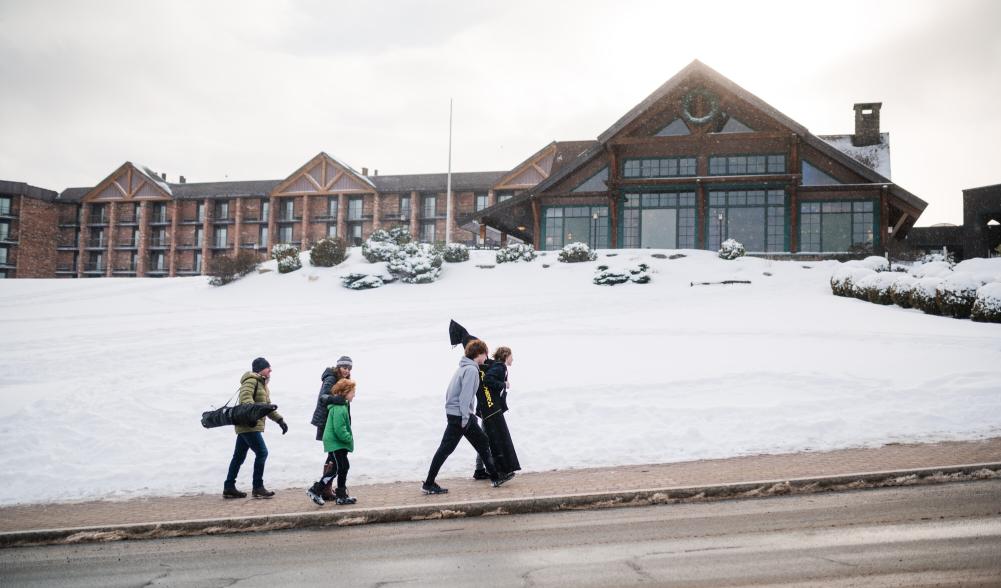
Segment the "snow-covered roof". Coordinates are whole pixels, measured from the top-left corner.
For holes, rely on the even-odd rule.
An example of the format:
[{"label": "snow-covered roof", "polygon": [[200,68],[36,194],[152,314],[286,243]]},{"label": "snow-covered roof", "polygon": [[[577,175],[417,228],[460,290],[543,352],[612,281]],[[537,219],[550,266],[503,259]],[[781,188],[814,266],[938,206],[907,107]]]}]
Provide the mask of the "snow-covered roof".
[{"label": "snow-covered roof", "polygon": [[172,195],[172,191],[168,183],[164,180],[148,166],[138,164],[134,164],[134,167],[146,176],[151,181],[155,183],[168,194]]},{"label": "snow-covered roof", "polygon": [[338,165],[354,174],[358,178],[367,183],[371,187],[375,189],[376,187],[372,180],[360,173],[344,161],[326,152],[323,153]]},{"label": "snow-covered roof", "polygon": [[888,179],[891,179],[890,150],[889,133],[880,133],[880,142],[876,144],[863,146],[856,146],[852,144],[852,135],[819,135],[818,137],[825,142]]}]

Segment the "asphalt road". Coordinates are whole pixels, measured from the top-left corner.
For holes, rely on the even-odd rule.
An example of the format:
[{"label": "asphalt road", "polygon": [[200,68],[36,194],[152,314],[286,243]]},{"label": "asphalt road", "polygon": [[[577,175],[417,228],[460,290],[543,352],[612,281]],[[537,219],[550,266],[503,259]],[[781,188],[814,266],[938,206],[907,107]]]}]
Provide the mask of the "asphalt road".
[{"label": "asphalt road", "polygon": [[616,586],[639,585],[670,586],[1001,586],[1001,480],[739,501],[364,526],[314,530],[68,546],[0,550],[0,586],[247,586]]}]

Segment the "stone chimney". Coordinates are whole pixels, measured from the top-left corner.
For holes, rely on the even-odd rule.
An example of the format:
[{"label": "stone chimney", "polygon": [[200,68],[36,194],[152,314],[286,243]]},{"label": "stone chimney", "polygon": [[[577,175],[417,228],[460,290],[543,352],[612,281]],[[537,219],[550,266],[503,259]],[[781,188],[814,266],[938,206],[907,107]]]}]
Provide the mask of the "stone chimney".
[{"label": "stone chimney", "polygon": [[180,177],[179,175],[179,180],[180,184],[184,184],[186,183],[186,179],[185,176],[181,175]]},{"label": "stone chimney", "polygon": [[378,176],[378,171],[376,168],[373,173],[374,173],[374,176]]},{"label": "stone chimney", "polygon": [[167,181],[167,174],[164,172],[162,172],[161,175],[162,180],[165,182]]},{"label": "stone chimney", "polygon": [[362,167],[362,171],[361,175],[364,176],[368,176],[368,168],[366,167]]},{"label": "stone chimney", "polygon": [[852,138],[852,144],[855,146],[875,145],[880,143],[880,124],[879,120],[881,103],[857,103],[854,105],[855,115],[855,132]]}]

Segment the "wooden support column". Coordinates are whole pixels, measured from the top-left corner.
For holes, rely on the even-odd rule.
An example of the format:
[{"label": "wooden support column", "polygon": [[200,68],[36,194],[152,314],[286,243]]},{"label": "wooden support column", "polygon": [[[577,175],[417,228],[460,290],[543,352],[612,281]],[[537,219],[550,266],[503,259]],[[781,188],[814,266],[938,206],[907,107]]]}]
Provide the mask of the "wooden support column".
[{"label": "wooden support column", "polygon": [[540,204],[537,198],[533,197],[531,200],[532,213],[533,217],[534,244],[535,250],[542,250],[541,227],[541,217]]},{"label": "wooden support column", "polygon": [[235,208],[234,237],[234,242],[233,249],[234,255],[239,254],[241,248],[243,219],[243,213],[242,198],[233,198],[233,204]]},{"label": "wooden support column", "polygon": [[799,213],[798,186],[800,182],[801,174],[801,168],[799,154],[799,137],[796,133],[792,133],[790,137],[790,169],[787,171],[792,174],[793,180],[789,186],[789,233],[790,253],[798,253],[799,223]]},{"label": "wooden support column", "polygon": [[704,184],[702,183],[700,179],[696,179],[697,187],[697,231],[696,229],[697,240],[696,245],[698,249],[705,249],[707,245],[707,240],[708,226],[706,221],[707,217],[707,198]]},{"label": "wooden support column", "polygon": [[139,245],[137,266],[136,273],[137,277],[144,277],[146,273],[148,261],[149,225],[150,215],[149,210],[149,201],[143,201],[140,206],[139,235]]},{"label": "wooden support column", "polygon": [[888,228],[889,214],[888,189],[886,185],[882,185],[879,193],[880,205],[880,218],[879,222],[880,234],[880,241],[879,248],[875,249],[876,254],[880,254],[886,250],[889,236]]},{"label": "wooden support column", "polygon": [[501,232],[500,237],[500,247],[502,248],[507,247],[508,239],[508,234],[505,232]]},{"label": "wooden support column", "polygon": [[[487,206],[490,207],[496,204],[496,193],[493,189],[489,189],[487,193]],[[474,209],[475,207],[475,200],[474,202]]]},{"label": "wooden support column", "polygon": [[106,277],[112,277],[113,273],[114,249],[115,235],[117,228],[117,218],[118,208],[116,202],[108,202],[109,216],[107,235],[108,241],[106,249],[106,259],[107,267],[105,271]]},{"label": "wooden support column", "polygon": [[480,224],[479,229],[479,237],[482,244],[485,245],[486,241],[487,229],[487,224]]},{"label": "wooden support column", "polygon": [[205,213],[202,222],[203,239],[201,253],[202,260],[201,275],[207,275],[207,270],[209,263],[209,243],[216,237],[210,233],[210,218],[214,215],[214,211],[211,206],[210,200],[206,198],[203,202]]},{"label": "wooden support column", "polygon": [[609,244],[610,248],[615,249],[619,248],[618,229],[618,199],[614,190],[612,194],[608,197],[609,215],[609,222],[611,223],[609,235],[610,242]]},{"label": "wooden support column", "polygon": [[419,218],[418,212],[420,204],[419,199],[420,197],[418,191],[412,191],[410,196],[411,200],[410,223],[410,231],[412,238],[416,241],[420,235]]},{"label": "wooden support column", "polygon": [[300,249],[303,250],[308,249],[309,239],[310,202],[309,201],[310,197],[307,193],[302,196],[302,215],[301,230]]},{"label": "wooden support column", "polygon": [[79,216],[80,228],[78,235],[78,241],[77,248],[78,252],[77,267],[77,278],[83,277],[85,268],[85,261],[89,256],[86,247],[90,231],[88,227],[90,212],[90,205],[84,202],[81,206],[81,211]]},{"label": "wooden support column", "polygon": [[179,204],[177,200],[171,201],[170,210],[171,219],[170,222],[170,240],[168,265],[169,269],[168,277],[175,277],[177,274],[177,242],[179,237],[178,232]]}]

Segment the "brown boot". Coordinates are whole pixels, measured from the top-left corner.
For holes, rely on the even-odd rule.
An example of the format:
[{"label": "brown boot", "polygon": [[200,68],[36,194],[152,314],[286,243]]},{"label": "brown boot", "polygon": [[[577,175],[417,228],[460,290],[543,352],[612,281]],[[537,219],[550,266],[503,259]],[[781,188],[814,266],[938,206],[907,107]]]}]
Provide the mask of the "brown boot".
[{"label": "brown boot", "polygon": [[332,479],[323,486],[322,497],[324,501],[331,501],[335,500],[336,496],[332,486],[334,480]]}]

